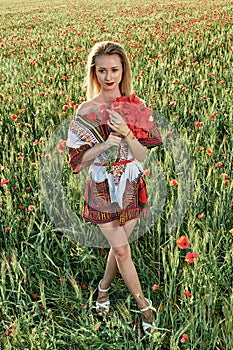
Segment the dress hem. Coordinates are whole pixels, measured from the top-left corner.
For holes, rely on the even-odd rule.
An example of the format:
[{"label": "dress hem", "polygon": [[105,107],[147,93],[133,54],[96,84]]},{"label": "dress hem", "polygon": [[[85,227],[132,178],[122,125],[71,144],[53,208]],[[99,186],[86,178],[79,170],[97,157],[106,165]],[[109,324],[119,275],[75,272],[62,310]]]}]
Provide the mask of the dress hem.
[{"label": "dress hem", "polygon": [[122,226],[128,221],[138,218],[148,218],[150,215],[150,207],[140,208],[136,208],[128,209],[124,211],[109,212],[105,212],[97,211],[93,209],[93,211],[86,205],[85,204],[82,213],[82,215],[85,220],[94,224],[101,224],[110,222],[114,220],[119,220],[120,222],[120,226]]}]

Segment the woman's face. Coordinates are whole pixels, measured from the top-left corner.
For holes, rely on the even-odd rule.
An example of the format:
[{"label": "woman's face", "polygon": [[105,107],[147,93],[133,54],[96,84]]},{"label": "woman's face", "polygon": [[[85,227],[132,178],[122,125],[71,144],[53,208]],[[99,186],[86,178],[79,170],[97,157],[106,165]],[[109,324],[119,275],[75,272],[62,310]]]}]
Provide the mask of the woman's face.
[{"label": "woman's face", "polygon": [[121,60],[119,55],[115,54],[111,55],[105,55],[99,56],[96,60],[96,68],[95,66],[96,76],[98,81],[101,87],[101,90],[104,90],[111,91],[119,87],[119,83],[121,82],[122,76],[122,72],[123,72]]}]

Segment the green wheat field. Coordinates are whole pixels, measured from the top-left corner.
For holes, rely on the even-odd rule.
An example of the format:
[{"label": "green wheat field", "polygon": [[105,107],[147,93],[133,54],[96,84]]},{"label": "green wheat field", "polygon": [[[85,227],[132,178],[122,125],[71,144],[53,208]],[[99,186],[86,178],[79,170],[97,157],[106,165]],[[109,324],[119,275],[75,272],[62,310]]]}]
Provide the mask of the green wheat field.
[{"label": "green wheat field", "polygon": [[[154,1],[42,0],[0,0],[1,21],[0,32],[0,103],[1,147],[0,170],[0,321],[0,350],[112,350],[150,350],[154,349],[169,350],[185,349],[190,350],[231,350],[233,342],[233,197],[232,193],[233,97],[233,2],[224,0]],[[131,62],[135,93],[146,101],[147,105],[166,120],[169,126],[169,135],[161,130],[165,140],[175,131],[179,143],[189,156],[189,176],[185,182],[179,171],[177,155],[175,160],[167,142],[147,154],[156,156],[166,188],[166,198],[156,221],[148,226],[144,235],[131,243],[132,254],[145,295],[153,301],[156,329],[151,337],[144,336],[141,325],[141,315],[119,273],[112,284],[110,293],[111,307],[109,315],[102,319],[95,314],[96,287],[103,274],[109,248],[83,245],[58,230],[46,210],[40,184],[40,171],[48,141],[63,122],[72,118],[78,105],[85,100],[85,92],[82,86],[88,52],[95,42],[103,40],[119,41],[125,47]],[[68,158],[62,139],[58,152],[65,154],[62,170],[62,185],[74,212],[80,217],[82,197],[78,190],[77,179],[67,164]],[[148,186],[151,198],[157,194],[159,181],[153,181],[154,163],[145,161]],[[177,199],[181,192],[188,195],[183,213],[177,214]],[[176,226],[166,229],[171,213],[183,218]],[[182,250],[177,244],[177,239],[184,235],[191,246]],[[186,258],[195,253],[192,260]]]}]

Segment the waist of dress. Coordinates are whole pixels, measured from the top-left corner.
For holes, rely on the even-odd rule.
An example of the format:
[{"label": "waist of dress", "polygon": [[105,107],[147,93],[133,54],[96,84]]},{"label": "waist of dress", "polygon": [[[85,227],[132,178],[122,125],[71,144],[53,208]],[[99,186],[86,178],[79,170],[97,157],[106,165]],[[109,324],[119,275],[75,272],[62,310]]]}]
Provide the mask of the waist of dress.
[{"label": "waist of dress", "polygon": [[[114,162],[113,161],[110,165],[112,166],[119,165],[127,164],[130,163],[136,159],[132,158],[130,159],[125,160]],[[93,163],[93,165],[100,166],[107,166],[110,164],[106,163]]]}]

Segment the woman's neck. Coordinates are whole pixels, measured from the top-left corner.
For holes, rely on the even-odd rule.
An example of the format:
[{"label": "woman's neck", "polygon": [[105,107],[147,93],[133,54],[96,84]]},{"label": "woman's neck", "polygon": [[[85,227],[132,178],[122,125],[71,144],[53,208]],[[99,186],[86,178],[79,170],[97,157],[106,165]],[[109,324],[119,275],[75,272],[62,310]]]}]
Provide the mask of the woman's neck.
[{"label": "woman's neck", "polygon": [[99,101],[100,102],[106,103],[114,101],[117,97],[121,97],[121,95],[120,91],[107,92],[102,91],[95,99]]}]

